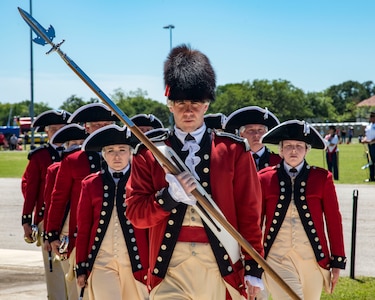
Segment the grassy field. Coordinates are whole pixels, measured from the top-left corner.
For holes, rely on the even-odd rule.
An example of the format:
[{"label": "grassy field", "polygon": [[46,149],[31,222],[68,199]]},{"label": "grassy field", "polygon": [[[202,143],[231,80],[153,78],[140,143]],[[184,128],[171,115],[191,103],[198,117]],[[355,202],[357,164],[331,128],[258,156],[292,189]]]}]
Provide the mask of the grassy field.
[{"label": "grassy field", "polygon": [[[363,170],[361,169],[367,162],[365,154],[365,148],[363,144],[356,143],[348,145],[346,144],[339,145],[339,179],[336,183],[355,184],[363,183],[364,179],[368,178],[368,169]],[[0,178],[17,178],[21,177],[27,163],[27,151],[0,151]],[[309,164],[321,167],[326,168],[325,153],[321,150],[312,149],[308,154],[306,158]],[[271,146],[270,148],[277,153],[277,146]]]},{"label": "grassy field", "polygon": [[334,293],[329,295],[325,293],[322,294],[321,299],[324,300],[350,300],[354,299],[359,300],[375,300],[375,278],[363,277],[359,277],[354,280],[347,277],[341,277],[334,291]]},{"label": "grassy field", "polygon": [[0,151],[0,178],[20,178],[22,175],[24,171],[28,161],[27,157],[28,153],[27,151]]}]

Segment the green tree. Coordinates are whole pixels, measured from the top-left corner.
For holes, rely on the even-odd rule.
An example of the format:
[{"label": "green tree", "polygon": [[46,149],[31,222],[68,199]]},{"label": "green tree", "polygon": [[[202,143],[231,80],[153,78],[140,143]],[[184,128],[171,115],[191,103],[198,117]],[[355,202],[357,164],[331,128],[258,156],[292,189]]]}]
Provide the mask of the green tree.
[{"label": "green tree", "polygon": [[327,120],[337,119],[335,108],[333,104],[333,100],[322,92],[311,92],[306,95],[308,106],[310,107],[313,116],[307,121],[318,123],[320,122],[324,122]]},{"label": "green tree", "polygon": [[87,104],[94,103],[98,103],[99,101],[98,99],[94,98],[90,98],[90,100],[88,101],[84,101],[83,98],[79,97],[75,96],[77,95],[73,95],[63,102],[63,104],[58,108],[67,111],[71,113],[72,113],[79,108]]},{"label": "green tree", "polygon": [[[10,125],[13,125],[13,118],[16,117],[26,117],[30,116],[30,109],[31,101],[29,100],[25,100],[18,103],[11,104],[9,103],[0,104],[0,123],[5,126],[8,122],[8,118],[9,120]],[[46,110],[51,109],[48,105],[48,104],[41,102],[37,102],[39,103],[34,103],[34,116],[36,116]]]},{"label": "green tree", "polygon": [[311,109],[309,108],[305,94],[302,90],[294,86],[288,81],[279,79],[281,80],[274,80],[270,81],[266,80],[254,80],[252,87],[254,91],[258,106],[266,107],[278,117],[280,121],[283,121],[291,119],[306,119],[311,117],[312,115]]},{"label": "green tree", "polygon": [[250,83],[248,82],[244,82],[240,83],[227,84],[222,86],[218,86],[216,92],[216,100],[211,104],[209,108],[208,113],[215,113],[220,112],[228,116],[232,112],[242,107],[253,105],[255,105],[256,101],[253,94]]},{"label": "green tree", "polygon": [[115,103],[127,116],[131,117],[137,114],[153,114],[162,121],[165,127],[168,127],[169,123],[169,110],[166,105],[154,100],[147,98],[147,92],[140,89],[127,93],[120,88],[115,90],[115,93],[110,97]]},{"label": "green tree", "polygon": [[336,109],[337,119],[331,121],[342,121],[355,120],[356,113],[356,109],[355,105],[361,101],[370,97],[374,94],[375,90],[373,81],[367,81],[362,84],[356,81],[347,81],[338,85],[334,85],[330,87],[326,90],[326,95],[333,99],[333,103]]},{"label": "green tree", "polygon": [[221,112],[228,115],[235,110],[242,107],[254,105],[262,107],[266,107],[278,117],[282,121],[290,119],[303,119],[311,117],[313,114],[311,110],[308,106],[307,98],[302,90],[295,87],[289,82],[284,80],[275,80],[271,81],[265,80],[255,80],[251,83],[249,82],[245,82],[234,84],[229,84],[217,87],[216,100],[211,106],[209,112]]}]

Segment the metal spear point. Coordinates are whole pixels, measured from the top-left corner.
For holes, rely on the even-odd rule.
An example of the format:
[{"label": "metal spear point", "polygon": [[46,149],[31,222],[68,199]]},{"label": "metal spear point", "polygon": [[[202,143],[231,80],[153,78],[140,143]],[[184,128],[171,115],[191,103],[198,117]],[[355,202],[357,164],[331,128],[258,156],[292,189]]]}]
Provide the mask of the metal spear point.
[{"label": "metal spear point", "polygon": [[33,39],[34,42],[43,46],[47,44],[48,43],[54,48],[56,47],[54,43],[52,42],[55,36],[55,31],[52,25],[46,30],[29,14],[25,11],[18,7],[18,9],[22,17],[28,24],[37,36],[37,37]]},{"label": "metal spear point", "polygon": [[[79,78],[81,78],[86,84],[114,113],[131,131],[152,153],[159,162],[169,170],[172,174],[176,175],[183,172],[165,156],[153,142],[148,139],[144,134],[134,123],[91,79],[79,68],[77,64],[59,49],[64,40],[57,45],[52,42],[54,35],[54,30],[51,25],[47,31],[39,23],[26,12],[20,8],[18,8],[21,15],[26,22],[38,36],[36,42],[42,45],[49,43],[52,47],[46,54],[56,51],[60,56]],[[204,209],[208,213],[225,228],[252,258],[287,292],[292,299],[301,299],[290,287],[272,268],[265,260],[242,236],[225,218],[222,214],[219,213],[197,187],[192,193],[199,203]],[[38,37],[45,41],[40,43]]]},{"label": "metal spear point", "polygon": [[[77,76],[81,78],[96,95],[111,108],[116,115],[131,129],[135,136],[143,142],[145,138],[148,140],[141,131],[135,126],[134,122],[121,111],[113,102],[79,67],[79,66],[62,51],[61,51],[60,47],[65,40],[57,44],[53,43],[52,41],[55,36],[55,31],[51,25],[48,30],[47,30],[36,21],[32,16],[22,9],[18,7],[18,9],[22,17],[25,21],[37,35],[35,42],[42,45],[48,44],[53,47],[46,53],[48,54],[54,51],[58,53],[68,66],[75,72]],[[133,132],[132,127],[134,127],[138,129],[137,132]],[[45,42],[39,42],[40,39]]]}]

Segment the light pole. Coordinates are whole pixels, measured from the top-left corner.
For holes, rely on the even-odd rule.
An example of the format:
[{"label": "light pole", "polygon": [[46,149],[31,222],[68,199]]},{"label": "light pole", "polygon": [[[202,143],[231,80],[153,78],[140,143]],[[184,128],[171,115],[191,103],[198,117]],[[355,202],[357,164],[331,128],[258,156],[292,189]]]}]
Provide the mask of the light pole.
[{"label": "light pole", "polygon": [[170,25],[165,26],[162,28],[167,29],[169,29],[170,33],[170,49],[172,49],[172,29],[176,28],[175,27],[175,26],[170,24]]},{"label": "light pole", "polygon": [[[29,111],[31,120],[31,124],[33,123],[34,119],[34,91],[33,87],[34,87],[33,67],[33,33],[31,27],[30,29],[30,89],[31,95]],[[34,128],[31,128],[31,143],[30,147],[31,149],[35,148],[34,141]],[[32,17],[32,0],[30,0],[30,14]]]},{"label": "light pole", "polygon": [[[176,28],[175,27],[175,26],[170,24],[170,25],[165,26],[162,28],[167,29],[169,29],[170,35],[170,50],[172,50],[172,29]],[[173,128],[174,123],[173,114],[171,113],[170,112],[169,117],[170,128]]]}]

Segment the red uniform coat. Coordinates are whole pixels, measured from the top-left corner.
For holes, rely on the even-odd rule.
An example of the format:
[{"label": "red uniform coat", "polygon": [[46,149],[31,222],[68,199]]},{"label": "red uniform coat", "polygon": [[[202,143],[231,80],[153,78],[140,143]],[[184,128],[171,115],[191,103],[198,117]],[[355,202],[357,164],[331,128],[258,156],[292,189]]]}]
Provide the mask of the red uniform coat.
[{"label": "red uniform coat", "polygon": [[282,159],[279,155],[275,153],[270,151],[271,150],[266,147],[265,146],[265,150],[261,157],[260,155],[259,161],[257,167],[258,170],[260,170],[269,166],[274,166],[280,163],[281,159]]},{"label": "red uniform coat", "polygon": [[28,157],[29,161],[22,177],[21,187],[24,198],[22,224],[28,223],[28,224],[32,225],[32,214],[34,211],[34,219],[33,224],[38,224],[43,220],[44,204],[44,199],[45,179],[47,172],[47,168],[54,162],[60,161],[60,155],[49,143],[30,152]]},{"label": "red uniform coat", "polygon": [[[46,181],[44,195],[45,208],[44,215],[44,224],[48,224],[48,218],[52,195],[57,176],[58,171],[61,165],[61,162],[57,162],[52,164],[47,168]],[[63,157],[65,157],[77,151],[79,151],[79,148],[75,148],[71,150],[63,152]],[[62,225],[60,226],[63,226],[68,212],[66,209]]]},{"label": "red uniform coat", "polygon": [[100,163],[99,154],[95,152],[84,152],[79,150],[63,158],[61,165],[57,173],[56,181],[52,195],[50,208],[48,214],[48,222],[46,228],[49,242],[59,239],[61,228],[67,206],[70,202],[69,236],[69,245],[68,252],[69,254],[74,247],[75,243],[75,238],[77,211],[78,202],[81,190],[81,181],[89,174],[100,170]]},{"label": "red uniform coat", "polygon": [[52,164],[47,168],[47,171],[45,183],[44,197],[45,207],[44,220],[44,224],[48,224],[48,214],[51,201],[52,194],[56,179],[57,173],[61,164],[61,162],[57,162]]},{"label": "red uniform coat", "polygon": [[[346,260],[344,248],[342,221],[337,197],[331,173],[324,169],[316,167],[311,167],[305,164],[301,171],[295,179],[294,188],[294,199],[303,225],[315,254],[316,259],[320,266],[327,269],[332,268],[340,268],[344,269]],[[280,165],[264,169],[259,172],[259,176],[262,188],[263,201],[262,212],[266,222],[264,244],[266,257],[268,253],[284,219],[291,197],[291,181],[289,176],[285,171],[282,162]],[[328,244],[325,232],[325,223],[329,241]]]},{"label": "red uniform coat", "polygon": [[[207,154],[200,156],[203,162],[208,161],[206,172],[209,178],[212,197],[231,224],[259,253],[263,254],[263,248],[261,242],[260,220],[261,202],[260,187],[254,163],[250,153],[246,151],[243,143],[233,141],[231,138],[213,135],[208,139],[209,149]],[[142,148],[133,158],[132,173],[127,185],[127,216],[134,226],[141,228],[150,228],[150,272],[149,276],[151,288],[158,284],[163,278],[159,271],[157,276],[154,267],[159,264],[157,258],[166,230],[171,230],[172,237],[176,230],[178,236],[179,230],[173,222],[168,222],[179,208],[187,205],[164,199],[160,201],[155,194],[167,186],[165,179],[165,173],[150,151]],[[239,269],[232,265],[234,272],[223,278],[226,280],[243,294],[244,271],[242,265]],[[246,274],[250,275],[261,276],[261,272],[250,256],[245,252],[246,266]],[[164,268],[168,268],[169,260],[163,260]],[[163,252],[173,251],[173,244]],[[173,136],[167,140],[166,144],[171,145]],[[210,238],[211,248],[213,246]],[[217,261],[221,259],[216,256]],[[200,145],[202,147],[203,139]]]},{"label": "red uniform coat", "polygon": [[78,209],[76,249],[76,258],[77,264],[76,269],[77,275],[85,274],[89,276],[107,229],[113,210],[115,196],[118,216],[127,246],[134,276],[139,281],[146,285],[148,265],[148,245],[147,230],[134,228],[127,220],[125,216],[124,198],[125,186],[130,170],[121,179],[116,186],[111,176],[107,171],[103,174],[98,173],[87,176],[82,182],[82,190],[79,202]]}]

